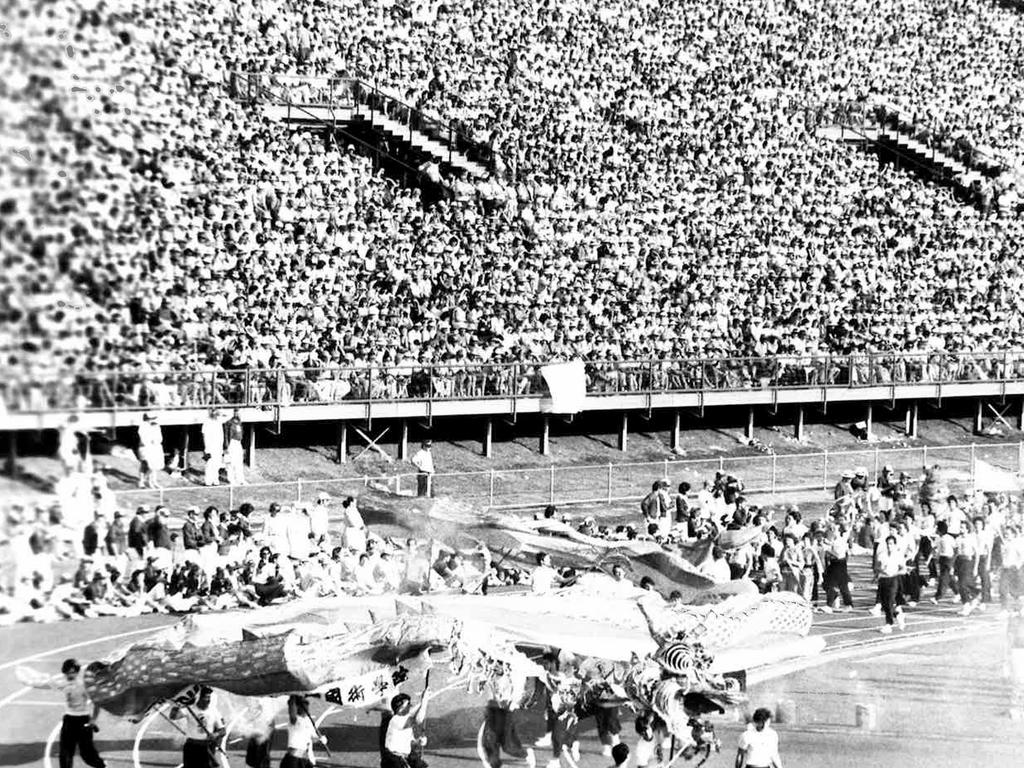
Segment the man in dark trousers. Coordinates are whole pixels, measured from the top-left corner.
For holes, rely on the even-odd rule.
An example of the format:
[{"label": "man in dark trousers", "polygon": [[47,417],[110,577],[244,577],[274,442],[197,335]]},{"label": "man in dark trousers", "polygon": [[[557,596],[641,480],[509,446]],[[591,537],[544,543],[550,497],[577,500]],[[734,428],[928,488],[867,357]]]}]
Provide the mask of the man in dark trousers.
[{"label": "man in dark trousers", "polygon": [[128,532],[128,547],[136,552],[137,556],[141,559],[143,556],[148,542],[147,523],[145,516],[149,511],[148,507],[143,505],[138,507],[133,518],[130,522]]},{"label": "man in dark trousers", "polygon": [[147,534],[148,540],[154,548],[164,549],[170,551],[171,547],[170,530],[167,524],[166,520],[169,514],[167,508],[163,506],[158,506],[154,511],[153,515],[147,525]]},{"label": "man in dark trousers", "polygon": [[120,557],[126,554],[128,548],[127,541],[127,530],[124,521],[124,517],[122,512],[118,510],[114,512],[113,520],[107,531],[105,539],[106,551],[109,556]]},{"label": "man in dark trousers", "polygon": [[105,768],[106,764],[97,751],[92,736],[98,729],[96,722],[100,709],[90,701],[80,674],[81,670],[79,663],[74,659],[67,659],[62,664],[60,676],[29,683],[33,687],[58,690],[63,694],[65,701],[65,711],[60,732],[59,768],[72,768],[76,749],[87,765],[93,768]]},{"label": "man in dark trousers", "polygon": [[201,686],[194,704],[189,697],[174,700],[175,704],[170,711],[170,720],[184,719],[184,730],[186,738],[182,754],[182,768],[218,768],[216,753],[225,731],[224,721],[212,700],[212,689],[206,686]]},{"label": "man in dark trousers", "polygon": [[181,531],[183,547],[187,554],[198,560],[200,548],[204,542],[197,521],[198,509],[194,506],[187,509],[186,514],[186,520],[183,525]]}]

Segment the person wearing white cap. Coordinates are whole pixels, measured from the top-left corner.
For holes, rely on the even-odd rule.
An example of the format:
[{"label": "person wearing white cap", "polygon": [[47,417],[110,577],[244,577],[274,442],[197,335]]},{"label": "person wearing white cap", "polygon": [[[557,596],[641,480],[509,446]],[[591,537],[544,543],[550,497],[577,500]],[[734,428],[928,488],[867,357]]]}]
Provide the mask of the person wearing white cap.
[{"label": "person wearing white cap", "polygon": [[220,478],[220,472],[223,466],[224,446],[224,424],[217,409],[211,409],[201,425],[205,465],[204,470],[204,485],[211,486],[219,484]]}]

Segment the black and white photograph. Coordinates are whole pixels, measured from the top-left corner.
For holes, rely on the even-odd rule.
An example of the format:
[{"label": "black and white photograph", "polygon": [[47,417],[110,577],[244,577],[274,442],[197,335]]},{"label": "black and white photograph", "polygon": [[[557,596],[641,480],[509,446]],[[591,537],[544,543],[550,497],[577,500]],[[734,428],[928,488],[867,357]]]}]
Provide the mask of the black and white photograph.
[{"label": "black and white photograph", "polygon": [[0,0],[0,768],[904,768],[1016,766],[1024,753],[1024,0]]}]

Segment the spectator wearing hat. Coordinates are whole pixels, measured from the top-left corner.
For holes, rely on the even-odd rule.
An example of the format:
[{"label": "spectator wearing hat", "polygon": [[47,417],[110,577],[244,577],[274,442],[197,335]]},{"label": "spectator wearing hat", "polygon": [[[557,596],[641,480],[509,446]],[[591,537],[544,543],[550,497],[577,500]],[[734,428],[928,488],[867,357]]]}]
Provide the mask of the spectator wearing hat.
[{"label": "spectator wearing hat", "polygon": [[219,410],[214,408],[209,411],[201,426],[205,466],[204,471],[204,485],[213,486],[220,483],[220,472],[224,465],[225,426]]},{"label": "spectator wearing hat", "polygon": [[417,469],[417,495],[421,497],[430,497],[434,496],[433,479],[435,471],[434,461],[431,453],[432,441],[428,439],[422,442],[420,450],[413,455],[411,462]]},{"label": "spectator wearing hat", "polygon": [[198,524],[198,507],[192,506],[186,510],[186,519],[182,526],[181,531],[182,548],[186,559],[191,561],[200,560],[200,551],[203,541],[203,537]]},{"label": "spectator wearing hat", "polygon": [[144,517],[150,512],[147,506],[144,505],[137,507],[135,514],[129,524],[127,539],[128,547],[135,552],[139,559],[143,558],[149,540],[148,535],[148,522]]},{"label": "spectator wearing hat", "polygon": [[836,485],[834,489],[834,498],[837,500],[845,499],[853,496],[854,492],[852,485],[852,481],[854,476],[852,472],[848,470],[844,470],[841,475],[841,479]]}]

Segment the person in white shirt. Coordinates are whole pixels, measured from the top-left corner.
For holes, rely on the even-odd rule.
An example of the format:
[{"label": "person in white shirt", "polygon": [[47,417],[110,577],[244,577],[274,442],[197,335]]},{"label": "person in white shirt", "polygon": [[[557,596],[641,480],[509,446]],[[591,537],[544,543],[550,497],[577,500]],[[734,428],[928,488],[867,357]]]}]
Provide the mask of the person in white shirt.
[{"label": "person in white shirt", "polygon": [[211,486],[219,484],[220,480],[220,472],[224,464],[223,460],[224,450],[224,428],[220,413],[217,409],[211,409],[207,417],[203,422],[201,427],[205,465],[204,470],[204,485]]},{"label": "person in white shirt", "polygon": [[905,628],[905,615],[901,607],[896,605],[900,574],[905,565],[905,552],[899,548],[896,536],[890,534],[879,548],[877,555],[878,589],[880,600],[886,623],[880,630],[884,635],[892,632],[892,626],[895,622],[900,629]]},{"label": "person in white shirt", "polygon": [[347,548],[362,552],[366,551],[367,545],[367,528],[357,506],[354,498],[350,496],[343,501],[344,530],[343,535],[343,545]]},{"label": "person in white shirt", "polygon": [[85,763],[93,768],[105,768],[106,764],[94,746],[93,735],[99,729],[95,724],[99,714],[99,708],[90,701],[81,676],[81,667],[75,659],[69,658],[63,662],[60,676],[25,682],[32,687],[61,691],[65,699],[64,713],[59,738],[59,768],[72,768],[76,748]]},{"label": "person in white shirt", "polygon": [[712,558],[701,567],[701,571],[710,578],[717,584],[726,583],[731,581],[731,570],[723,552],[719,547],[715,546],[712,550]]},{"label": "person in white shirt", "polygon": [[778,734],[770,727],[771,713],[767,708],[757,708],[753,714],[752,722],[740,736],[735,763],[735,768],[782,768],[782,763],[779,751],[779,741]]},{"label": "person in white shirt", "polygon": [[989,527],[985,518],[981,516],[975,516],[974,522],[978,551],[978,563],[977,570],[980,582],[981,593],[980,598],[981,604],[992,602],[991,558],[995,541],[995,529]]},{"label": "person in white shirt", "polygon": [[224,721],[213,701],[212,689],[206,686],[201,686],[195,704],[187,700],[175,700],[175,705],[171,708],[169,716],[171,720],[184,719],[185,742],[182,753],[182,768],[219,768],[216,756],[220,741],[225,732]]},{"label": "person in white shirt", "polygon": [[557,571],[552,567],[550,557],[547,553],[537,553],[536,558],[537,565],[532,574],[532,592],[536,594],[546,594],[551,592],[554,588],[564,586],[564,581]]},{"label": "person in white shirt", "polygon": [[414,749],[414,744],[421,744],[425,742],[425,737],[416,738],[414,731],[414,726],[422,727],[426,717],[426,708],[429,698],[429,692],[425,686],[419,705],[414,710],[411,705],[411,698],[402,692],[391,699],[391,717],[385,716],[381,726],[384,731],[381,749],[381,768],[426,768],[426,764]]},{"label": "person in white shirt", "polygon": [[156,489],[160,487],[156,480],[156,473],[164,468],[165,458],[162,431],[154,415],[146,413],[138,428],[140,471],[139,487]]},{"label": "person in white shirt", "polygon": [[305,561],[310,555],[312,546],[311,535],[311,519],[309,510],[303,505],[289,512],[285,517],[287,523],[286,528],[288,546],[286,552],[294,560]]},{"label": "person in white shirt", "polygon": [[325,746],[327,745],[326,737],[320,734],[314,722],[310,717],[307,697],[292,694],[288,700],[288,723],[286,727],[287,742],[286,751],[281,763],[281,768],[310,768],[316,762],[313,752],[315,739]]},{"label": "person in white shirt", "polygon": [[418,469],[417,478],[417,495],[421,497],[433,496],[433,476],[435,472],[434,462],[431,454],[432,440],[425,440],[421,445],[421,449],[414,454],[410,462]]},{"label": "person in white shirt", "polygon": [[274,501],[269,508],[269,514],[263,526],[261,537],[263,543],[276,553],[288,554],[288,521],[286,516],[281,513],[281,505]]}]

